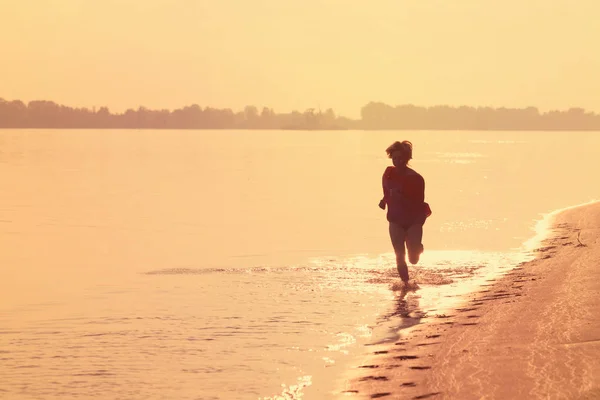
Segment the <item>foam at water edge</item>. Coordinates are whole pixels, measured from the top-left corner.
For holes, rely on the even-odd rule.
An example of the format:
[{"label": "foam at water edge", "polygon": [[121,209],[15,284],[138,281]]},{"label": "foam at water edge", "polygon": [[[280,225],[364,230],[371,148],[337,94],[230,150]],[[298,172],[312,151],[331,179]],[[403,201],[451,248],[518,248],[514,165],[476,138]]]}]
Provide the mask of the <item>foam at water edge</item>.
[{"label": "foam at water edge", "polygon": [[312,385],[312,376],[308,375],[298,377],[298,384],[288,386],[282,383],[282,391],[281,395],[277,395],[272,397],[265,397],[259,399],[261,400],[299,400],[303,398],[304,394],[303,389]]},{"label": "foam at water edge", "polygon": [[535,235],[523,243],[523,249],[529,253],[533,253],[537,248],[541,247],[542,242],[549,236],[551,227],[555,217],[562,212],[568,210],[593,204],[600,201],[595,199],[587,202],[555,210],[543,215],[541,219],[537,221],[534,227]]}]

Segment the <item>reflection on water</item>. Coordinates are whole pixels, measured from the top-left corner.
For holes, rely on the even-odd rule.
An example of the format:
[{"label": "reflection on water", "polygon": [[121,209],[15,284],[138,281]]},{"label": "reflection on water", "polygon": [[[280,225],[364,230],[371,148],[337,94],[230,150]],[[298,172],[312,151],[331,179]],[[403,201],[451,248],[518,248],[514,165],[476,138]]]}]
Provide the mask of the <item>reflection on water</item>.
[{"label": "reflection on water", "polygon": [[[408,289],[399,285],[393,254],[314,258],[309,264],[296,266],[201,269],[188,268],[153,270],[137,275],[144,279],[131,279],[117,287],[93,287],[79,303],[85,313],[75,314],[69,312],[69,305],[57,305],[63,312],[52,318],[38,318],[2,331],[2,339],[8,349],[3,355],[3,385],[9,392],[27,383],[29,393],[44,391],[49,380],[57,391],[48,394],[47,398],[60,398],[60,392],[75,395],[91,394],[90,384],[105,394],[117,395],[123,388],[110,383],[123,380],[162,392],[178,392],[178,398],[194,398],[200,384],[204,393],[217,393],[224,398],[255,398],[266,395],[264,388],[282,387],[279,392],[271,392],[269,399],[321,396],[334,389],[332,382],[355,362],[365,344],[394,340],[400,330],[420,323],[424,317],[442,313],[465,293],[499,268],[508,268],[520,259],[518,254],[455,251],[429,251],[423,255],[422,264],[410,268],[417,286]],[[33,368],[41,379],[33,385],[27,372]],[[250,373],[261,375],[261,380],[249,381],[243,377]],[[149,386],[148,375],[151,371],[155,386]]]},{"label": "reflection on water", "polygon": [[[375,329],[371,336],[370,345],[396,341],[403,330],[421,323],[426,323],[428,318],[446,314],[463,302],[464,296],[477,290],[490,279],[496,278],[500,274],[508,271],[521,263],[530,259],[531,255],[525,252],[438,251],[428,251],[422,255],[419,265],[408,267],[412,278],[408,287],[399,281],[394,270],[379,271],[375,270],[367,282],[384,286],[394,295],[394,303],[379,315],[374,325]],[[384,265],[393,265],[393,254],[380,255]]]},{"label": "reflection on water", "polygon": [[[8,189],[0,197],[0,396],[12,399],[128,398],[227,399],[290,398],[328,399],[332,386],[368,344],[388,341],[401,330],[443,313],[480,284],[523,260],[522,243],[531,237],[533,224],[541,213],[600,197],[578,171],[595,171],[600,141],[598,133],[424,132],[403,135],[393,132],[84,131],[0,130],[0,179]],[[392,141],[409,138],[416,147],[411,165],[426,178],[426,196],[434,211],[424,230],[425,253],[410,273],[420,287],[415,291],[402,291],[399,283],[384,214],[377,206],[381,193],[381,174],[389,162],[383,151]],[[561,154],[561,163],[548,154]]]},{"label": "reflection on water", "polygon": [[383,315],[383,320],[389,323],[390,320],[394,321],[395,320],[401,323],[393,329],[399,330],[406,329],[418,324],[421,323],[423,317],[427,315],[421,308],[419,304],[420,296],[416,294],[420,286],[416,283],[406,285],[400,282],[393,285],[393,288],[397,289],[398,293],[395,297],[395,303],[391,311]]}]

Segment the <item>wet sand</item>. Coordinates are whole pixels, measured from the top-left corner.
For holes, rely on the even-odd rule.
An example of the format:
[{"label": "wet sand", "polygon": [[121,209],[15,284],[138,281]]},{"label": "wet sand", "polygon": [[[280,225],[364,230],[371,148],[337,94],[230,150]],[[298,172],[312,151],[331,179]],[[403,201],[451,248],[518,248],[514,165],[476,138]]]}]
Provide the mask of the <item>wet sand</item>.
[{"label": "wet sand", "polygon": [[564,210],[553,217],[550,231],[535,250],[536,258],[517,267],[496,280],[488,282],[462,306],[446,314],[428,315],[423,322],[403,331],[400,340],[391,345],[369,347],[370,356],[354,370],[355,375],[345,383],[341,398],[449,399],[600,399],[600,202],[583,206]]}]

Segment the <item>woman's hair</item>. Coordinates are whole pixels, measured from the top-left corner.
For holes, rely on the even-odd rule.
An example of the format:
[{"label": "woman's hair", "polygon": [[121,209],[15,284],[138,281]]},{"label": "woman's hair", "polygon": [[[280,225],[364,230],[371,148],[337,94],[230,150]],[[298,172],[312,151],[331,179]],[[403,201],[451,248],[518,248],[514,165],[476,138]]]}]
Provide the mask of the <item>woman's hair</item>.
[{"label": "woman's hair", "polygon": [[397,141],[390,145],[386,150],[388,157],[391,158],[393,153],[397,151],[401,152],[406,163],[412,158],[412,143],[406,140],[401,142]]}]

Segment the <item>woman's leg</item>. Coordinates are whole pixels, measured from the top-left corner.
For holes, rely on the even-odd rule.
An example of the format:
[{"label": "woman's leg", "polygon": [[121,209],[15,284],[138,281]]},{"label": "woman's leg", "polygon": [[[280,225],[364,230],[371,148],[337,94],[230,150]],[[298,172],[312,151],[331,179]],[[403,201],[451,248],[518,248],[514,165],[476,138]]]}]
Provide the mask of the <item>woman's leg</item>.
[{"label": "woman's leg", "polygon": [[398,272],[403,282],[408,282],[409,279],[408,270],[405,257],[405,247],[406,231],[401,225],[391,222],[389,224],[389,231],[391,240],[394,250],[396,256],[396,260]]},{"label": "woman's leg", "polygon": [[411,264],[417,264],[421,255],[423,251],[422,239],[423,231],[423,226],[420,224],[416,224],[409,227],[406,232],[406,245],[408,252],[408,257]]}]

